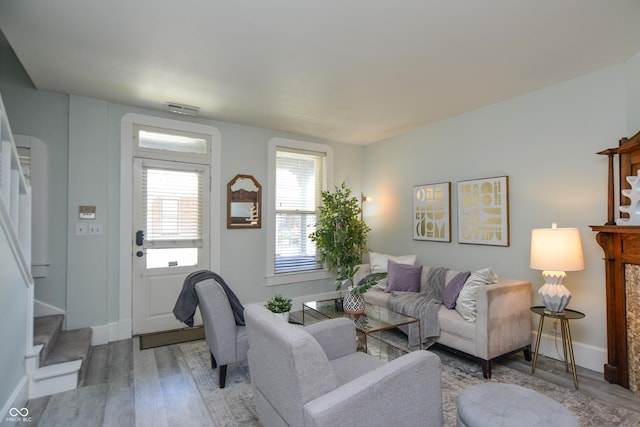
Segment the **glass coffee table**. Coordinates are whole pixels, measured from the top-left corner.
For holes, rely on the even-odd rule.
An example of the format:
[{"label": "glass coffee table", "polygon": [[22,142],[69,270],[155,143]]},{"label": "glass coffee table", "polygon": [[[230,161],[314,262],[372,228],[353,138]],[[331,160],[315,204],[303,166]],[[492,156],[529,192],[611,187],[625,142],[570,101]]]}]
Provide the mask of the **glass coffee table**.
[{"label": "glass coffee table", "polygon": [[[351,314],[343,312],[342,299],[327,299],[329,300],[310,301],[303,304],[302,316],[303,324],[306,324],[305,319],[305,312],[310,311],[318,314],[323,318],[337,318],[344,317],[353,320],[357,333],[362,339],[362,348],[364,352],[369,353],[369,348],[368,337],[373,337],[382,345],[388,346],[405,353],[409,350],[400,346],[384,337],[383,332],[402,326],[417,323],[419,335],[421,337],[420,323],[420,319],[402,314],[383,307],[377,306],[367,303],[364,314]],[[422,349],[422,343],[419,348]]]}]

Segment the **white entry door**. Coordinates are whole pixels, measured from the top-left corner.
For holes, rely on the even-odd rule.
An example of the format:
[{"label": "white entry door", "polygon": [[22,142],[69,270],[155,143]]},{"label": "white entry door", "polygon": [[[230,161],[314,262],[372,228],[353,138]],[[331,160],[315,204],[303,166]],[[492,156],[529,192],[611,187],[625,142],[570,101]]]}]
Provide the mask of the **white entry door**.
[{"label": "white entry door", "polygon": [[[187,275],[193,271],[210,268],[209,244],[210,168],[205,165],[168,161],[134,158],[133,195],[133,246],[132,250],[133,262],[132,292],[133,312],[133,334],[140,334],[182,328],[187,326],[174,318],[173,309]],[[197,309],[196,325],[202,323]]]}]

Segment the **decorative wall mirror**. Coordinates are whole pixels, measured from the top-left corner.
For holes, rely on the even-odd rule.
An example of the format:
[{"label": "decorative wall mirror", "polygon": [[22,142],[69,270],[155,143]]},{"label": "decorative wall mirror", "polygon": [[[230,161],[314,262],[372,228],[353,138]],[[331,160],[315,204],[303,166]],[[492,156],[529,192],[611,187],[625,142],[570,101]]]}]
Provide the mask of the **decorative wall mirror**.
[{"label": "decorative wall mirror", "polygon": [[246,228],[261,228],[261,186],[257,180],[251,175],[237,174],[227,185],[227,229]]}]

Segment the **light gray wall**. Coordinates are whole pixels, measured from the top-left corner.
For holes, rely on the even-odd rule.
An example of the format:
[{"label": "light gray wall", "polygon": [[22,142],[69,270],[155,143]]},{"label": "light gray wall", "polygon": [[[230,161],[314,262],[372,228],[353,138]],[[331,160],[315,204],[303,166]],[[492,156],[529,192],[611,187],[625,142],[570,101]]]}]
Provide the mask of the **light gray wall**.
[{"label": "light gray wall", "polygon": [[[105,325],[130,316],[118,313],[119,289],[119,213],[120,129],[122,116],[131,112],[177,119],[182,117],[165,112],[148,110],[72,95],[69,104],[69,144],[68,237],[67,324],[69,328]],[[226,230],[226,183],[239,173],[254,175],[263,185],[263,199],[267,200],[267,143],[270,138],[278,136],[301,139],[313,142],[327,143],[318,139],[288,134],[271,130],[199,118],[183,119],[214,126],[221,132],[222,180],[213,184],[221,194],[221,268],[219,272],[244,303],[266,300],[276,292],[293,297],[330,291],[334,288],[331,280],[267,287],[265,283],[266,245],[266,229]],[[329,142],[335,155],[334,178],[336,182],[347,181],[358,195],[361,190],[363,167],[363,147]],[[78,205],[96,205],[97,211],[96,224],[103,224],[103,235],[75,237],[75,225],[78,221]]]},{"label": "light gray wall", "polygon": [[[529,279],[533,284],[532,304],[538,302],[535,292],[542,282],[540,274],[528,267],[530,229],[557,222],[562,226],[580,227],[587,266],[584,272],[570,273],[566,282],[573,294],[572,307],[585,311],[587,318],[572,325],[575,340],[598,349],[606,348],[603,256],[588,226],[606,221],[606,160],[594,152],[616,145],[620,137],[633,135],[640,127],[640,53],[624,64],[428,126],[367,147],[330,143],[335,153],[335,183],[345,180],[357,195],[362,190],[375,199],[365,206],[365,218],[372,229],[369,246],[374,250],[398,254],[417,253],[422,263],[470,270],[492,265],[500,275]],[[147,110],[103,101],[36,90],[6,43],[0,43],[0,87],[14,132],[39,137],[47,146],[49,154],[50,193],[50,256],[52,263],[49,276],[36,282],[36,298],[60,308],[68,310],[71,327],[103,325],[118,320],[118,232],[120,119],[129,112],[177,118],[169,113]],[[455,181],[501,175],[510,175],[511,246],[507,248],[457,244]],[[296,296],[333,290],[330,281],[268,288],[264,284],[266,230],[228,230],[222,223],[222,273],[244,302],[264,300],[275,292]],[[217,127],[222,135],[222,179],[219,190],[237,173],[251,173],[264,184],[267,176],[266,145],[269,138],[279,136],[326,142],[266,129],[202,119],[190,119]],[[411,239],[411,186],[442,181],[452,181],[452,243],[417,242]],[[96,204],[104,235],[78,240],[73,237],[78,204]]]},{"label": "light gray wall", "polygon": [[625,65],[625,77],[627,100],[627,136],[629,137],[640,131],[640,52],[623,64]]},{"label": "light gray wall", "polygon": [[[366,147],[366,192],[375,198],[367,207],[366,218],[372,228],[371,247],[377,251],[400,255],[416,253],[422,264],[470,270],[491,267],[501,276],[530,280],[533,285],[532,304],[540,305],[537,290],[543,283],[540,272],[529,269],[530,232],[534,228],[549,227],[553,221],[561,227],[579,227],[587,268],[581,272],[570,272],[565,282],[573,296],[570,307],[585,312],[586,318],[571,324],[574,341],[602,350],[606,349],[606,321],[603,253],[589,226],[605,224],[607,212],[607,159],[595,152],[617,145],[617,141],[630,133],[626,120],[628,107],[624,65],[620,65],[446,120]],[[501,247],[457,244],[457,181],[509,175],[510,195],[510,247]],[[412,186],[445,181],[452,182],[452,243],[417,241],[412,240]],[[538,316],[532,316],[532,328],[537,327]]]},{"label": "light gray wall", "polygon": [[[25,356],[27,332],[27,288],[18,266],[18,262],[15,258],[10,248],[8,238],[0,228],[0,338],[1,342],[0,349],[0,408],[4,408],[25,375]],[[0,417],[4,416],[4,412],[0,412]]]},{"label": "light gray wall", "polygon": [[[124,115],[131,112],[177,119],[182,117],[162,111],[157,111],[110,103],[106,101],[36,90],[10,48],[4,42],[0,44],[2,63],[0,69],[0,85],[14,133],[36,136],[46,144],[49,152],[50,218],[50,257],[52,263],[48,277],[36,280],[36,299],[67,311],[67,327],[101,326],[118,320],[119,282],[119,223],[120,121]],[[253,174],[264,186],[267,176],[267,141],[273,137],[288,137],[331,145],[335,153],[334,182],[346,181],[357,195],[361,191],[364,160],[362,147],[337,143],[260,128],[198,118],[185,119],[218,127],[222,136],[222,181],[218,183],[221,194],[226,195],[226,183],[238,173]],[[226,196],[223,196],[221,208],[222,274],[243,302],[263,301],[277,292],[294,297],[334,290],[332,281],[325,281],[267,287],[264,279],[266,230],[226,230]],[[104,226],[103,236],[75,237],[75,225],[78,221],[78,208],[80,204],[97,205],[97,222]],[[269,190],[263,187],[263,197],[265,201]]]},{"label": "light gray wall", "polygon": [[[110,162],[107,155],[109,147],[108,105],[106,101],[70,96],[69,105],[69,175],[68,192],[67,305],[67,327],[71,329],[88,326],[106,325],[109,304],[104,304],[107,300],[109,277],[107,271],[109,256],[107,249],[107,234],[97,235],[76,236],[76,223],[93,224],[102,224],[105,231],[110,216],[118,212],[116,208],[110,210],[107,202],[109,181],[119,179],[109,175]],[[89,221],[79,220],[79,209],[81,205],[96,205],[96,220]]]},{"label": "light gray wall", "polygon": [[50,264],[48,277],[35,279],[35,298],[46,302],[64,310],[66,306],[67,231],[66,226],[67,220],[68,146],[68,96],[54,93],[36,90],[0,31],[0,88],[12,129],[15,134],[23,134],[37,137],[46,144],[49,158],[49,218],[48,229],[50,234],[48,243]]}]

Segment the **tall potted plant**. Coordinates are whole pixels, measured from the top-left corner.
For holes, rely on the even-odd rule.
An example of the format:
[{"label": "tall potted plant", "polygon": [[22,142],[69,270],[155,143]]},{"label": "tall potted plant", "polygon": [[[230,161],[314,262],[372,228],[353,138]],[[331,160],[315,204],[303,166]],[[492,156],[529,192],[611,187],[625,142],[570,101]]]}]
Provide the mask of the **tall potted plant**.
[{"label": "tall potted plant", "polygon": [[370,287],[386,276],[386,273],[374,273],[366,276],[354,287],[353,278],[362,259],[362,254],[366,249],[367,236],[370,229],[360,217],[361,210],[357,198],[352,196],[351,191],[343,181],[340,187],[336,186],[334,192],[322,191],[322,204],[319,208],[316,230],[308,236],[315,242],[318,253],[318,263],[325,265],[327,269],[336,273],[336,290],[340,290],[343,286],[347,286],[349,291],[345,296],[345,311],[352,312],[364,312],[364,298],[362,294]]}]

